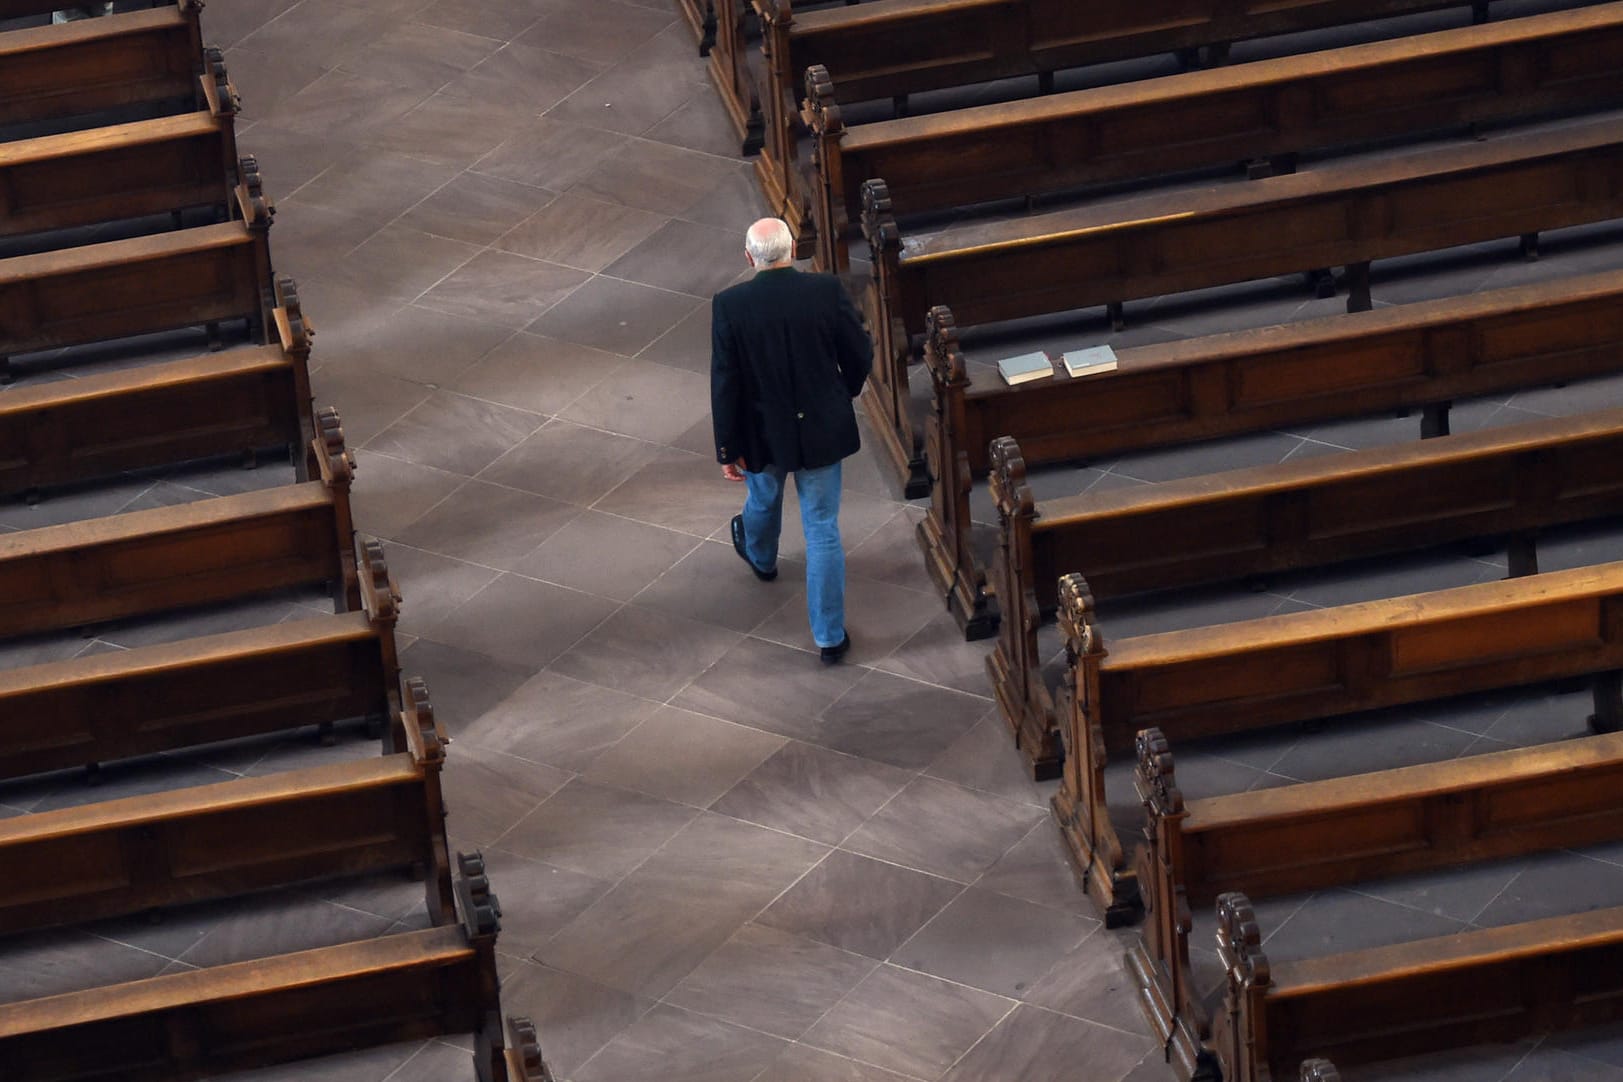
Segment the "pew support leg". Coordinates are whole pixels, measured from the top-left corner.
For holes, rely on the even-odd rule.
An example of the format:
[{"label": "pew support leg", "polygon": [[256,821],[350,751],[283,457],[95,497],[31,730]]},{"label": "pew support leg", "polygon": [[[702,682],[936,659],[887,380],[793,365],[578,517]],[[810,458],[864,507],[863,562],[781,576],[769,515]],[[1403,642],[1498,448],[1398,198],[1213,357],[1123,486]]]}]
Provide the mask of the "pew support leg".
[{"label": "pew support leg", "polygon": [[1054,88],[1054,73],[1051,71],[1038,72],[1037,78],[1038,82],[1039,95],[1047,95],[1052,93]]},{"label": "pew support leg", "polygon": [[1425,406],[1422,412],[1421,439],[1450,435],[1450,402],[1443,402]]},{"label": "pew support leg", "polygon": [[1348,289],[1347,309],[1349,313],[1371,311],[1372,301],[1370,289],[1370,264],[1365,261],[1346,266],[1346,274]]},{"label": "pew support leg", "polygon": [[1119,333],[1125,330],[1124,302],[1112,302],[1107,305],[1107,315],[1110,321],[1113,332]]},{"label": "pew support leg", "polygon": [[1519,251],[1525,262],[1535,262],[1540,259],[1539,238],[1539,232],[1529,232],[1521,235],[1519,239]]},{"label": "pew support leg", "polygon": [[1518,578],[1538,574],[1536,536],[1532,531],[1512,535],[1508,540],[1507,546],[1508,566],[1508,578]]},{"label": "pew support leg", "polygon": [[714,3],[707,0],[705,11],[701,26],[701,37],[698,47],[700,57],[708,57],[717,42],[718,21],[715,10]]},{"label": "pew support leg", "polygon": [[1592,691],[1595,712],[1587,719],[1590,731],[1596,734],[1623,731],[1623,672],[1612,671],[1597,675],[1593,680]]},{"label": "pew support leg", "polygon": [[1480,25],[1489,21],[1489,5],[1488,0],[1476,0],[1471,4],[1472,12],[1472,19],[1473,25]]},{"label": "pew support leg", "polygon": [[1336,287],[1333,275],[1326,267],[1306,272],[1305,277],[1308,286],[1316,299],[1328,299],[1336,295]]},{"label": "pew support leg", "polygon": [[325,747],[331,747],[336,745],[337,739],[335,728],[331,721],[318,723],[316,734],[319,745]]},{"label": "pew support leg", "polygon": [[9,356],[0,355],[0,385],[9,384],[13,382],[14,374]]}]

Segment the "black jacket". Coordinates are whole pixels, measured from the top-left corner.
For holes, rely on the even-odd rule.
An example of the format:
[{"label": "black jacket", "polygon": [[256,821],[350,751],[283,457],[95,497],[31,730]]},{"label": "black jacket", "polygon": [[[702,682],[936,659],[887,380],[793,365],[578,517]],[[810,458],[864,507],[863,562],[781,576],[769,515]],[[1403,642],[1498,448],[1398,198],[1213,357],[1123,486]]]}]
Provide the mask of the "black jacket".
[{"label": "black jacket", "polygon": [[712,410],[718,462],[729,463],[743,457],[747,470],[758,471],[769,465],[787,471],[831,465],[858,450],[860,442],[852,401],[861,391],[872,364],[872,344],[840,281],[829,275],[802,273],[788,267],[757,272],[752,279],[716,294],[712,306]]}]

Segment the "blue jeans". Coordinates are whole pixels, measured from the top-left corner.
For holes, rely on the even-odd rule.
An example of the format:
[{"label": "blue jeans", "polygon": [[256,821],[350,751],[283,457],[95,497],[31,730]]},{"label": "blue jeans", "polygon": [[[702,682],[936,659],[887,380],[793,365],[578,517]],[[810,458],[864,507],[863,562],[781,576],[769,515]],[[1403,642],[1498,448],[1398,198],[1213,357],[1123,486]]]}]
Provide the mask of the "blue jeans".
[{"label": "blue jeans", "polygon": [[[806,585],[808,615],[814,641],[820,647],[836,646],[845,638],[844,615],[845,560],[838,525],[841,490],[841,463],[829,466],[795,471],[794,476],[807,552]],[[785,472],[771,466],[760,472],[745,472],[747,498],[742,512],[746,551],[755,566],[766,571],[776,567],[781,527]]]}]

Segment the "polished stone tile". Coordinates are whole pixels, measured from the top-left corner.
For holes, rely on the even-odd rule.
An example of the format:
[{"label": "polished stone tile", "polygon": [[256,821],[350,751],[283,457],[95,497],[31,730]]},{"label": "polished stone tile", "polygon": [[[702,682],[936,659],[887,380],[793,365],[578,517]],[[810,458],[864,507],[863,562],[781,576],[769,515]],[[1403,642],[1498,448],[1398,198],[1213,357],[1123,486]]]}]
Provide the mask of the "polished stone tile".
[{"label": "polished stone tile", "polygon": [[853,688],[825,712],[818,742],[828,747],[910,769],[925,769],[986,713],[987,700],[877,672],[867,672]]},{"label": "polished stone tile", "polygon": [[756,920],[763,925],[817,940],[848,951],[881,960],[888,956],[963,889],[951,881],[837,850],[767,908]]},{"label": "polished stone tile", "polygon": [[448,617],[457,607],[497,578],[497,571],[397,544],[385,546],[385,559],[402,595],[400,624],[403,629],[415,635]]},{"label": "polished stone tile", "polygon": [[[1285,921],[1264,926],[1261,912],[1258,919],[1265,937],[1264,946],[1271,961],[1280,962],[1412,941],[1461,931],[1468,927],[1462,922],[1344,891],[1327,891],[1316,895]],[[1279,907],[1289,902],[1283,899],[1271,903]]]},{"label": "polished stone tile", "polygon": [[[364,136],[367,143],[382,150],[400,152],[460,169],[470,167],[510,138],[514,129],[530,117],[530,111],[520,102],[494,102],[476,99],[448,88],[431,95],[396,120]],[[530,211],[537,210],[541,203],[529,206]]]},{"label": "polished stone tile", "polygon": [[583,511],[542,543],[514,568],[525,575],[618,600],[629,600],[703,542],[693,536],[589,510]]},{"label": "polished stone tile", "polygon": [[380,935],[388,929],[391,920],[315,899],[286,893],[243,897],[212,929],[183,954],[181,960],[197,966],[210,966],[327,946]]},{"label": "polished stone tile", "polygon": [[1299,743],[1269,767],[1270,772],[1305,781],[1327,779],[1455,758],[1473,742],[1471,734],[1435,725],[1411,723],[1396,710],[1374,716],[1360,715],[1323,722],[1312,738]]},{"label": "polished stone tile", "polygon": [[961,894],[897,950],[891,959],[895,964],[1004,996],[1023,997],[1036,983],[1099,926],[1098,920],[1023,901],[973,886]]},{"label": "polished stone tile", "polygon": [[670,449],[657,451],[645,464],[593,505],[598,509],[703,537],[726,531],[733,516],[739,512],[743,499],[741,486],[723,481],[713,455],[702,455]]},{"label": "polished stone tile", "polygon": [[523,101],[536,114],[565,99],[603,70],[601,64],[543,49],[510,42],[467,72],[447,83],[446,92],[475,101]]},{"label": "polished stone tile", "polygon": [[306,290],[332,284],[368,293],[373,297],[405,303],[416,299],[479,254],[479,247],[464,242],[431,235],[397,224],[385,226],[343,257],[307,274],[304,283]]},{"label": "polished stone tile", "polygon": [[644,348],[704,302],[697,297],[650,287],[614,278],[600,276],[587,283],[550,309],[527,328],[531,332],[631,356]]},{"label": "polished stone tile", "polygon": [[422,629],[425,637],[485,654],[502,661],[539,668],[546,666],[604,622],[616,609],[619,603],[508,573],[499,577],[445,618]]},{"label": "polished stone tile", "polygon": [[754,924],[746,925],[665,997],[668,1003],[788,1039],[797,1038],[876,966],[873,960],[813,941]]},{"label": "polished stone tile", "polygon": [[654,1006],[654,1002],[625,993],[573,974],[531,962],[510,961],[504,964],[501,993],[504,1013],[532,1018],[543,1041],[543,1051],[549,1065],[560,1078],[571,1078],[577,1069],[608,1042]]},{"label": "polished stone tile", "polygon": [[[280,203],[278,217],[293,217],[303,206],[315,206],[365,217],[380,217],[387,221],[402,214],[449,182],[460,171],[454,166],[425,161],[399,153],[366,150],[354,152],[328,169]],[[342,140],[345,135],[318,127],[296,129]],[[318,90],[327,79],[312,86],[311,91]],[[275,169],[268,161],[265,168]]]},{"label": "polished stone tile", "polygon": [[711,305],[701,303],[689,314],[641,351],[638,358],[708,376],[710,369],[712,340],[711,325]]},{"label": "polished stone tile", "polygon": [[676,219],[667,222],[605,269],[606,274],[663,289],[699,296],[709,296],[733,283],[741,272],[741,240],[736,232]]},{"label": "polished stone tile", "polygon": [[918,1078],[937,1079],[1016,1006],[1011,1000],[885,964],[866,978],[802,1038],[804,1043]]},{"label": "polished stone tile", "polygon": [[505,251],[590,272],[602,271],[655,232],[666,220],[663,216],[613,202],[588,197],[571,190],[531,215],[500,238],[496,245]]},{"label": "polished stone tile", "polygon": [[[603,160],[572,187],[571,191],[669,216],[686,218],[690,210],[735,176],[751,177],[750,165],[737,159],[695,152],[652,141],[638,139],[630,141]],[[737,266],[744,266],[741,237],[737,246]]]},{"label": "polished stone tile", "polygon": [[1137,1033],[1147,1032],[1147,1024],[1139,1008],[1136,984],[1124,964],[1124,955],[1138,935],[1136,930],[1105,931],[1099,929],[1057,960],[1047,973],[1020,998],[1033,1005],[1128,1032]]},{"label": "polished stone tile", "polygon": [[[859,579],[847,573],[845,599],[845,624],[853,642],[845,661],[849,664],[874,665],[888,657],[910,639],[941,611],[943,602],[936,596],[888,584]],[[755,633],[772,640],[794,645],[811,645],[804,591],[798,589],[793,598],[755,629]],[[783,554],[796,555],[786,543]],[[786,507],[785,516],[790,519],[790,512]]]},{"label": "polished stone tile", "polygon": [[933,594],[937,589],[924,566],[917,540],[917,523],[924,516],[912,508],[904,508],[897,511],[866,538],[847,551],[847,571],[852,575]]},{"label": "polished stone tile", "polygon": [[468,850],[488,848],[571,780],[567,772],[477,745],[463,746],[459,740],[448,754],[442,780],[449,817],[447,824],[456,849]]},{"label": "polished stone tile", "polygon": [[548,670],[533,676],[480,715],[461,736],[469,743],[497,749],[519,757],[577,772],[586,770],[596,758],[639,725],[659,704],[617,690],[579,681]]},{"label": "polished stone tile", "polygon": [[452,386],[454,390],[478,398],[540,413],[555,414],[603,381],[611,379],[625,361],[623,357],[571,343],[520,332],[495,348],[460,376]]},{"label": "polished stone tile", "polygon": [[836,845],[894,796],[912,776],[906,771],[791,740],[710,806],[713,811],[827,843]]},{"label": "polished stone tile", "polygon": [[949,746],[925,771],[929,775],[970,789],[990,793],[1008,800],[1045,807],[1051,794],[1048,789],[1032,780],[1030,767],[1014,743],[1013,736],[998,709],[992,708],[984,717]]},{"label": "polished stone tile", "polygon": [[842,844],[848,850],[965,883],[973,882],[1046,817],[1045,810],[926,777],[915,779]]},{"label": "polished stone tile", "polygon": [[537,260],[495,251],[485,251],[475,256],[430,287],[416,301],[421,307],[521,330],[547,309],[565,297],[590,277],[586,272]]},{"label": "polished stone tile", "polygon": [[369,76],[400,86],[436,90],[489,57],[503,45],[501,41],[423,23],[405,22],[392,27],[366,45],[339,58],[338,69],[354,74]]},{"label": "polished stone tile", "polygon": [[[209,1076],[222,1082],[381,1082],[424,1077],[412,1072],[412,1064],[423,1057],[423,1051],[432,1046],[423,1042],[405,1042],[337,1054],[312,1060],[303,1060],[253,1070]],[[467,1051],[449,1049],[442,1045],[463,1072],[473,1069]],[[436,1055],[432,1058],[442,1064],[446,1062]]]},{"label": "polished stone tile", "polygon": [[625,136],[581,125],[543,117],[517,128],[510,139],[473,166],[477,173],[563,192],[575,183],[598,162],[627,141]]},{"label": "polished stone tile", "polygon": [[443,26],[508,42],[520,34],[547,10],[549,0],[430,0],[427,6],[416,11],[412,17],[416,21],[431,25]]},{"label": "polished stone tile", "polygon": [[636,1078],[657,1078],[671,1082],[751,1082],[785,1046],[781,1040],[663,1004],[655,1008],[609,1044],[573,1076],[580,1082],[624,1082]]},{"label": "polished stone tile", "polygon": [[[270,51],[246,47],[230,47],[224,53],[230,79],[245,103],[245,112],[249,109],[254,117],[268,115],[289,98],[320,78],[328,70],[317,62],[283,51]],[[309,177],[297,177],[281,169],[283,154],[266,154],[270,148],[261,143],[259,125],[255,125],[254,138],[241,144],[242,149],[267,156],[278,163],[279,183],[287,186],[282,190],[291,191]],[[224,44],[214,31],[215,20],[211,9],[209,35],[211,43]]]},{"label": "polished stone tile", "polygon": [[469,477],[479,473],[542,426],[544,416],[443,391],[436,391],[421,405],[368,441],[368,447],[412,462]]},{"label": "polished stone tile", "polygon": [[358,448],[426,400],[433,392],[428,386],[395,376],[387,371],[369,367],[328,365],[312,372],[311,378],[317,403],[340,408],[349,448]]},{"label": "polished stone tile", "polygon": [[698,807],[706,807],[783,746],[785,738],[668,706],[662,706],[609,750],[597,757],[584,775],[586,780],[627,789]]},{"label": "polished stone tile", "polygon": [[512,853],[601,879],[616,880],[632,871],[697,814],[695,809],[635,793],[593,784],[578,779],[571,781],[518,822],[494,845]]},{"label": "polished stone tile", "polygon": [[[740,154],[741,144],[714,86],[706,84],[687,101],[642,134],[643,138],[724,158],[735,158]],[[743,176],[728,182],[683,216],[742,231],[751,221],[767,214],[766,202],[752,176]]]},{"label": "polished stone tile", "polygon": [[[708,79],[703,66],[693,62],[690,36],[685,26],[673,25],[625,56],[614,66],[547,111],[547,117],[631,135],[642,135],[704,88]],[[678,55],[670,56],[670,44],[677,44]]]},{"label": "polished stone tile", "polygon": [[[424,385],[446,384],[513,335],[510,329],[411,305],[400,307],[381,305],[367,294],[321,284],[306,305],[318,328],[317,356],[333,358],[318,380],[318,394],[326,375],[336,369],[383,373]],[[334,395],[332,401],[342,412],[348,433],[356,398],[365,409],[367,385],[349,395]],[[354,318],[353,311],[369,313],[369,317]],[[352,446],[361,438],[350,435]],[[334,312],[343,317],[335,323]]]},{"label": "polished stone tile", "polygon": [[[581,505],[592,505],[663,453],[656,444],[555,420],[517,444],[480,474],[481,479]],[[646,515],[634,514],[625,517],[646,521]]]},{"label": "polished stone tile", "polygon": [[909,1082],[908,1077],[859,1061],[797,1043],[789,1046],[758,1078],[758,1082]]},{"label": "polished stone tile", "polygon": [[[484,851],[485,866],[502,906],[502,927],[497,940],[497,949],[509,955],[525,957],[538,950],[560,930],[610,889],[612,882],[512,854],[495,847]],[[550,1042],[543,1040],[543,1051],[550,1056]]]},{"label": "polished stone tile", "polygon": [[1492,901],[1500,897],[1525,866],[1520,860],[1503,860],[1448,868],[1438,871],[1361,881],[1348,888],[1356,892],[1436,915],[1469,922],[1474,921]]},{"label": "polished stone tile", "polygon": [[673,22],[676,17],[672,10],[657,10],[615,0],[560,0],[534,25],[515,39],[520,43],[599,63],[611,63],[620,59]]},{"label": "polished stone tile", "polygon": [[1474,917],[1474,923],[1488,928],[1616,906],[1623,897],[1623,867],[1570,852],[1557,852],[1527,858],[1519,875],[1484,909]]},{"label": "polished stone tile", "polygon": [[[852,665],[823,666],[808,652],[750,637],[738,641],[719,659],[672,700],[689,709],[802,740],[815,740],[822,731],[819,715],[855,684],[864,671]],[[751,575],[749,584],[761,586]]]},{"label": "polished stone tile", "polygon": [[[488,245],[556,198],[556,194],[547,189],[472,172],[464,172],[408,210],[400,220],[401,224],[428,234],[480,245]],[[415,116],[435,106],[432,99],[410,115]]]},{"label": "polished stone tile", "polygon": [[328,4],[314,10],[301,11],[294,16],[259,22],[236,43],[275,56],[290,56],[329,68],[346,54],[382,37],[390,27],[356,6],[344,4]]},{"label": "polished stone tile", "polygon": [[581,512],[577,506],[482,481],[467,481],[400,533],[400,541],[409,546],[488,567],[513,570],[534,548]]},{"label": "polished stone tile", "polygon": [[944,1076],[944,1082],[986,1082],[1013,1077],[1032,1082],[1062,1082],[1072,1077],[1074,1064],[1087,1063],[1090,1079],[1111,1082],[1124,1078],[1153,1048],[1149,1037],[1133,1035],[1023,1004],[1000,1023]]},{"label": "polished stone tile", "polygon": [[1097,913],[1073,873],[1060,833],[1051,817],[1045,816],[975,882],[975,886],[1042,905],[1089,917]]},{"label": "polished stone tile", "polygon": [[363,524],[368,534],[386,539],[394,539],[408,526],[464,483],[464,479],[454,474],[417,464],[387,454],[360,450],[356,455],[356,471],[351,493],[353,514],[356,522]]},{"label": "polished stone tile", "polygon": [[736,633],[627,604],[566,652],[552,666],[559,672],[582,680],[614,687],[648,698],[667,700],[711,665],[740,637]]},{"label": "polished stone tile", "polygon": [[[708,540],[695,548],[634,597],[636,604],[665,614],[703,622],[746,633],[782,605],[785,591],[777,582],[761,583],[744,565],[731,545]],[[798,578],[804,571],[795,563],[779,561],[780,580]]]},{"label": "polished stone tile", "polygon": [[142,979],[157,975],[169,962],[169,958],[110,942],[76,929],[60,929],[8,937],[0,962],[0,1001],[13,1002]]}]

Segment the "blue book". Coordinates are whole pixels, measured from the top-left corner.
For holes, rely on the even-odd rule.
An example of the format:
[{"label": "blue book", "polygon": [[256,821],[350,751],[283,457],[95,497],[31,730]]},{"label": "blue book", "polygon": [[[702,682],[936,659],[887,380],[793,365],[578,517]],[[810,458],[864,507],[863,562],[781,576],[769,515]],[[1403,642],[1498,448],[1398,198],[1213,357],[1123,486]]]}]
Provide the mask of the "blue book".
[{"label": "blue book", "polygon": [[1052,362],[1045,353],[1039,351],[1003,359],[997,362],[997,368],[1008,385],[1015,385],[1052,376],[1054,371]]}]

